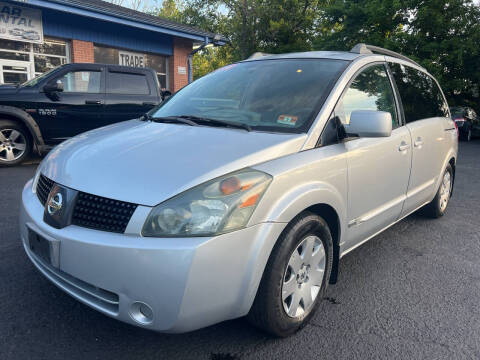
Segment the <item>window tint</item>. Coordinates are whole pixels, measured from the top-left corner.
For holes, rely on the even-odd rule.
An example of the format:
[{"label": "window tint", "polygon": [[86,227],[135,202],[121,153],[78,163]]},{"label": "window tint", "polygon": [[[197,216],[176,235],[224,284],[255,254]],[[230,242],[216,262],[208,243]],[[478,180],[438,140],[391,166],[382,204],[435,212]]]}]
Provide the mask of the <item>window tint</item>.
[{"label": "window tint", "polygon": [[142,74],[125,73],[117,72],[109,72],[107,87],[107,93],[116,94],[130,94],[143,95],[150,94],[150,90],[148,84],[146,76]]},{"label": "window tint", "polygon": [[335,108],[335,115],[345,124],[349,124],[352,111],[357,110],[369,110],[390,112],[393,124],[393,128],[398,127],[398,119],[396,111],[395,101],[393,91],[384,65],[374,65],[369,67],[356,76],[346,92]]},{"label": "window tint", "polygon": [[64,84],[64,93],[100,93],[101,81],[101,71],[71,71],[66,74],[62,77],[58,79]]},{"label": "window tint", "polygon": [[204,117],[249,125],[253,130],[295,133],[306,132],[309,128],[334,83],[349,63],[342,60],[318,59],[274,59],[270,60],[251,61],[229,65],[219,69],[195,81],[178,92],[167,102],[163,103],[153,115],[159,117],[190,115]]},{"label": "window tint", "polygon": [[422,119],[436,117],[448,117],[448,107],[436,82],[428,75],[418,70],[399,64],[394,63],[390,64],[392,72],[394,78],[401,97],[406,121],[407,123]]}]

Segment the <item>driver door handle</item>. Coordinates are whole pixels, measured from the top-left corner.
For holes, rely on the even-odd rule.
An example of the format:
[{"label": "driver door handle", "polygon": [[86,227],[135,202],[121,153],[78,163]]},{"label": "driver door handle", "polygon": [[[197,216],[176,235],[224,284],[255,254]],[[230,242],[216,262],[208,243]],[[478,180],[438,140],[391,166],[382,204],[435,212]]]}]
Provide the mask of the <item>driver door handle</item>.
[{"label": "driver door handle", "polygon": [[410,145],[405,142],[403,142],[399,145],[398,150],[398,151],[403,152],[409,149]]},{"label": "driver door handle", "polygon": [[414,146],[417,148],[421,148],[423,144],[423,142],[422,138],[418,137],[414,143]]},{"label": "driver door handle", "polygon": [[86,99],[85,104],[90,105],[102,105],[104,102],[101,100],[87,100]]}]

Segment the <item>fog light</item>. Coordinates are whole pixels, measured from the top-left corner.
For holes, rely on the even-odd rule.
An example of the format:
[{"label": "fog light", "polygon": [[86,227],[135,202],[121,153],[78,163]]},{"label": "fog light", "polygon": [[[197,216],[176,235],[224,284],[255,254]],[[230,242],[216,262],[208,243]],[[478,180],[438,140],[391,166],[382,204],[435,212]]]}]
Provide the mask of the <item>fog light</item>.
[{"label": "fog light", "polygon": [[152,323],[153,319],[153,312],[152,308],[148,305],[142,302],[134,302],[131,306],[130,311],[130,315],[134,321],[144,325]]}]

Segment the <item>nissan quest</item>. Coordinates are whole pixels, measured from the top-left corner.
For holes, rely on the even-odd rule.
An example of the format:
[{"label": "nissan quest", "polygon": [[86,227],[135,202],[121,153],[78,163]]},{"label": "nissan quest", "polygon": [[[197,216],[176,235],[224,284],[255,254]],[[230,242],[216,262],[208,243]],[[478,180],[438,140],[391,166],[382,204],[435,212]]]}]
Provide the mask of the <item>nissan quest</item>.
[{"label": "nissan quest", "polygon": [[420,65],[400,54],[360,43],[349,52],[313,52],[258,56],[219,69],[187,86],[141,118],[113,124],[78,135],[56,146],[41,163],[35,175],[23,188],[20,230],[24,249],[34,266],[51,282],[81,302],[113,318],[151,330],[173,333],[186,332],[245,315],[255,326],[282,338],[302,328],[314,314],[329,284],[336,284],[341,257],[418,209],[436,219],[445,214],[453,189],[459,136],[443,93],[436,80]]}]

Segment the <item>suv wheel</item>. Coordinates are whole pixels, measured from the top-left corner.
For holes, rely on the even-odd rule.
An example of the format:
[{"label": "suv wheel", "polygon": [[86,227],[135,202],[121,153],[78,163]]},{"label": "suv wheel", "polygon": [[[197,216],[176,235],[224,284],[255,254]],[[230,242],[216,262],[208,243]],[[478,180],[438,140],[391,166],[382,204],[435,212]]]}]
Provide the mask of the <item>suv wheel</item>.
[{"label": "suv wheel", "polygon": [[29,133],[23,126],[13,121],[7,120],[0,120],[0,165],[11,166],[19,164],[29,156],[32,146]]},{"label": "suv wheel", "polygon": [[332,237],[327,223],[320,217],[308,212],[301,214],[289,224],[275,246],[269,259],[253,305],[248,316],[249,320],[256,326],[276,336],[285,337],[297,331],[305,326],[314,313],[325,292],[332,268],[333,252]]},{"label": "suv wheel", "polygon": [[450,164],[448,164],[443,175],[442,181],[434,199],[433,198],[432,202],[426,205],[425,210],[427,215],[433,218],[438,218],[444,215],[446,211],[451,195],[453,186],[453,173],[452,168]]}]

